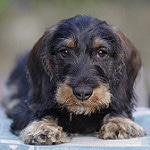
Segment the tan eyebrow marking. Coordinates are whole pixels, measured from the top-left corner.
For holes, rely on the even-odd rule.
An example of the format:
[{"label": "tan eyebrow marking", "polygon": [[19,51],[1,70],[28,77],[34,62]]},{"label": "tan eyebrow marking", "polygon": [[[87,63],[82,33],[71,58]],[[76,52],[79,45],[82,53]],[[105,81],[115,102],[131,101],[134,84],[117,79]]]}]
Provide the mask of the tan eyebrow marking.
[{"label": "tan eyebrow marking", "polygon": [[94,48],[99,48],[102,44],[103,43],[102,39],[101,39],[97,37],[97,39],[96,37],[93,41],[93,44]]},{"label": "tan eyebrow marking", "polygon": [[65,39],[65,40],[67,47],[72,48],[76,47],[75,46],[75,44],[74,40],[69,38],[70,39]]}]

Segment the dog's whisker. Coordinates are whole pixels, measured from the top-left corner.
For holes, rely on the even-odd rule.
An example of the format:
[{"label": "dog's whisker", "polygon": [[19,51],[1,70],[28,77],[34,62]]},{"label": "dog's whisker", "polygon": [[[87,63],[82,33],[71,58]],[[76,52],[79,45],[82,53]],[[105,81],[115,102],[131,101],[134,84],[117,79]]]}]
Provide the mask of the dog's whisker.
[{"label": "dog's whisker", "polygon": [[98,102],[94,102],[92,104],[94,103],[95,107],[96,105],[96,110],[98,110],[103,106],[100,106]]}]

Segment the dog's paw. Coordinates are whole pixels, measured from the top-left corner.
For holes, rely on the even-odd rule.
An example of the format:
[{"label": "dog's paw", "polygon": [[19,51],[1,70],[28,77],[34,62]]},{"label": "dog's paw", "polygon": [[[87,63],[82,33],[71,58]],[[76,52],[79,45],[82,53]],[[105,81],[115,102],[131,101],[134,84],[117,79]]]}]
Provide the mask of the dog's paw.
[{"label": "dog's paw", "polygon": [[64,143],[69,142],[70,140],[67,136],[67,134],[63,131],[62,127],[58,126],[54,121],[48,119],[44,119],[40,121],[34,121],[31,123],[25,128],[20,132],[20,137],[24,142],[24,143],[28,144],[39,145],[48,145]]},{"label": "dog's paw", "polygon": [[145,130],[140,126],[131,120],[127,118],[115,117],[111,117],[108,115],[104,118],[103,123],[103,124],[100,130],[97,134],[98,139],[99,138],[106,139],[128,139],[132,138],[141,137],[145,136],[146,134]]}]

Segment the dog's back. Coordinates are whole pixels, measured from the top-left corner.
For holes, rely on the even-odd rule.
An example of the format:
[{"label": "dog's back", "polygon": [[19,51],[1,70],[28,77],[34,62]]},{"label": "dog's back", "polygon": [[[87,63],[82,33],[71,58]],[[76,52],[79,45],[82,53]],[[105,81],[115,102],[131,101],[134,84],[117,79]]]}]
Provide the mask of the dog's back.
[{"label": "dog's back", "polygon": [[20,56],[17,60],[14,68],[10,74],[9,78],[8,79],[6,84],[8,91],[9,94],[5,97],[3,101],[3,105],[6,109],[6,112],[9,117],[11,117],[11,112],[15,105],[18,104],[19,101],[27,95],[29,87],[27,79],[28,78],[27,71],[27,63],[29,55],[29,53],[27,53],[25,54]]}]

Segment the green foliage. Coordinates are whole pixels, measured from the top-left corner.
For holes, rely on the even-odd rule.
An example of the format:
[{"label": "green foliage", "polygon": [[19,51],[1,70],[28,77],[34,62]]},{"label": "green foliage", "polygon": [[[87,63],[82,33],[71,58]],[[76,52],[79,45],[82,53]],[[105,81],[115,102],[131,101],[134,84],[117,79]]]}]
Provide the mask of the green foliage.
[{"label": "green foliage", "polygon": [[8,6],[11,0],[0,0],[0,17],[2,17],[4,15],[8,8]]}]

